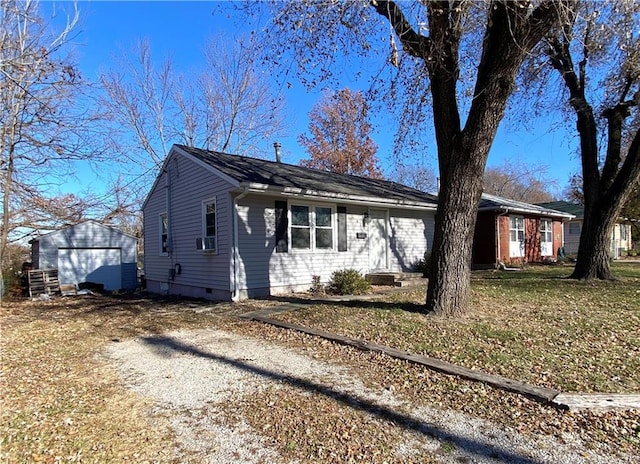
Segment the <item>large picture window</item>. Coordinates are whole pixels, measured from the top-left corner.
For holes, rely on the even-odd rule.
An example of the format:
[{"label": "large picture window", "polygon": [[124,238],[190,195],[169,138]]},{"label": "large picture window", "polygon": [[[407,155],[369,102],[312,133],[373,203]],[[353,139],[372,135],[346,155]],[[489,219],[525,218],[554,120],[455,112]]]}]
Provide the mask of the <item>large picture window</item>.
[{"label": "large picture window", "polygon": [[291,241],[291,248],[299,250],[332,250],[334,247],[334,215],[333,208],[328,206],[310,205],[291,205],[290,209],[291,219],[290,223]]}]

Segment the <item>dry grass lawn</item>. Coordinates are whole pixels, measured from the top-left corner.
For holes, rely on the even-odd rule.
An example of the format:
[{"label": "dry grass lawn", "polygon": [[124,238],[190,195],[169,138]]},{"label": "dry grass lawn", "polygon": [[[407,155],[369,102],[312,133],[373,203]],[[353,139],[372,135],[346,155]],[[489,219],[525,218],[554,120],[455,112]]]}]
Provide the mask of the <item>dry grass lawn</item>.
[{"label": "dry grass lawn", "polygon": [[[166,422],[151,413],[149,401],[127,390],[100,354],[101,348],[115,340],[122,340],[179,329],[217,327],[304,350],[316,358],[347,365],[371,387],[392,389],[399,396],[475,415],[526,433],[557,435],[569,430],[591,443],[640,455],[640,412],[572,413],[557,411],[514,395],[428,371],[381,355],[360,352],[300,334],[236,319],[231,316],[274,304],[278,301],[252,301],[237,305],[166,301],[137,298],[82,297],[37,301],[6,302],[0,309],[1,339],[0,459],[5,462],[176,462],[171,444],[176,440]],[[474,306],[467,316],[454,322],[419,313],[423,292],[386,296],[375,302],[312,306],[277,316],[282,319],[437,357],[448,361],[540,385],[568,391],[640,392],[640,264],[615,266],[619,281],[586,283],[559,279],[569,271],[561,267],[537,268],[516,273],[474,273]],[[385,451],[378,446],[391,431],[373,424],[356,433],[352,423],[359,416],[322,398],[290,391],[290,401],[280,398],[288,408],[274,409],[267,397],[240,398],[230,414],[241,414],[287,458],[307,460],[321,443],[330,443],[339,463],[344,456],[376,456],[369,462],[383,462]],[[341,437],[333,439],[326,434],[335,427],[337,416],[343,418]]]}]

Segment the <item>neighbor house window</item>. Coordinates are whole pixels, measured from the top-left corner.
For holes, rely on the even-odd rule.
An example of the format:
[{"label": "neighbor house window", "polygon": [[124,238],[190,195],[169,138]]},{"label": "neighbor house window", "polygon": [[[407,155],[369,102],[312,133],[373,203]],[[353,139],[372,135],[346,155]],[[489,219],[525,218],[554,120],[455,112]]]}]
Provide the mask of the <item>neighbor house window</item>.
[{"label": "neighbor house window", "polygon": [[290,228],[291,236],[291,248],[301,250],[333,250],[334,215],[332,207],[311,205],[291,205],[290,209],[291,219],[291,224]]},{"label": "neighbor house window", "polygon": [[578,222],[569,222],[569,235],[580,235],[581,230],[580,223]]},{"label": "neighbor house window", "polygon": [[620,224],[620,240],[622,241],[626,241],[627,239],[627,226],[623,224]]},{"label": "neighbor house window", "polygon": [[168,216],[166,213],[160,214],[160,255],[167,255],[169,250],[168,239]]},{"label": "neighbor house window", "polygon": [[510,233],[509,256],[512,257],[524,257],[524,218],[520,216],[510,216]]},{"label": "neighbor house window", "polygon": [[550,220],[542,219],[540,222],[540,250],[542,256],[549,256],[553,255],[553,242],[552,221]]},{"label": "neighbor house window", "polygon": [[202,207],[203,229],[202,250],[215,251],[217,248],[216,238],[217,234],[216,213],[216,204],[215,200],[208,200],[203,202]]},{"label": "neighbor house window", "polygon": [[524,242],[524,218],[517,216],[512,216],[510,219],[510,241],[515,242]]}]

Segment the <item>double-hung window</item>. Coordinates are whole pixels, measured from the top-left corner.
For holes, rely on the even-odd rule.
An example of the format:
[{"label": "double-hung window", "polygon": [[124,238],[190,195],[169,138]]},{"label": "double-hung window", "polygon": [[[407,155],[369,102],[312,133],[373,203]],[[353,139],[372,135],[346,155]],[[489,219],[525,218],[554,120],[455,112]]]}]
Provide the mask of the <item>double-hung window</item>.
[{"label": "double-hung window", "polygon": [[290,215],[291,219],[290,224],[291,248],[297,250],[332,250],[334,247],[334,216],[333,208],[328,206],[310,205],[294,205],[290,206]]},{"label": "double-hung window", "polygon": [[553,255],[553,241],[552,220],[542,219],[540,222],[540,251],[542,256],[549,256]]},{"label": "double-hung window", "polygon": [[509,248],[510,252],[510,257],[524,257],[524,240],[525,236],[524,223],[524,218],[521,216],[510,216],[510,244]]},{"label": "double-hung window", "polygon": [[169,248],[168,239],[168,217],[167,213],[161,213],[159,217],[159,221],[160,249],[160,255],[168,255]]},{"label": "double-hung window", "polygon": [[206,251],[213,252],[217,250],[216,234],[217,230],[216,215],[216,204],[215,199],[211,200],[207,200],[202,203],[202,225],[203,229],[202,244],[202,249]]}]

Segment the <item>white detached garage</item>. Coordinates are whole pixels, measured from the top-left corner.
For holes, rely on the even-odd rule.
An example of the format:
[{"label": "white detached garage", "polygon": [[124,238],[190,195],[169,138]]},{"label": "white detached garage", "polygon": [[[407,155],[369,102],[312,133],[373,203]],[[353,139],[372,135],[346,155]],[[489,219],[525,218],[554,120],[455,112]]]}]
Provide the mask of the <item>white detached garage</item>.
[{"label": "white detached garage", "polygon": [[106,290],[135,289],[137,285],[137,238],[114,228],[102,225],[94,221],[88,221],[46,234],[31,241],[33,268],[38,269],[58,269],[58,273],[60,284],[77,284],[87,282],[103,284]]}]

